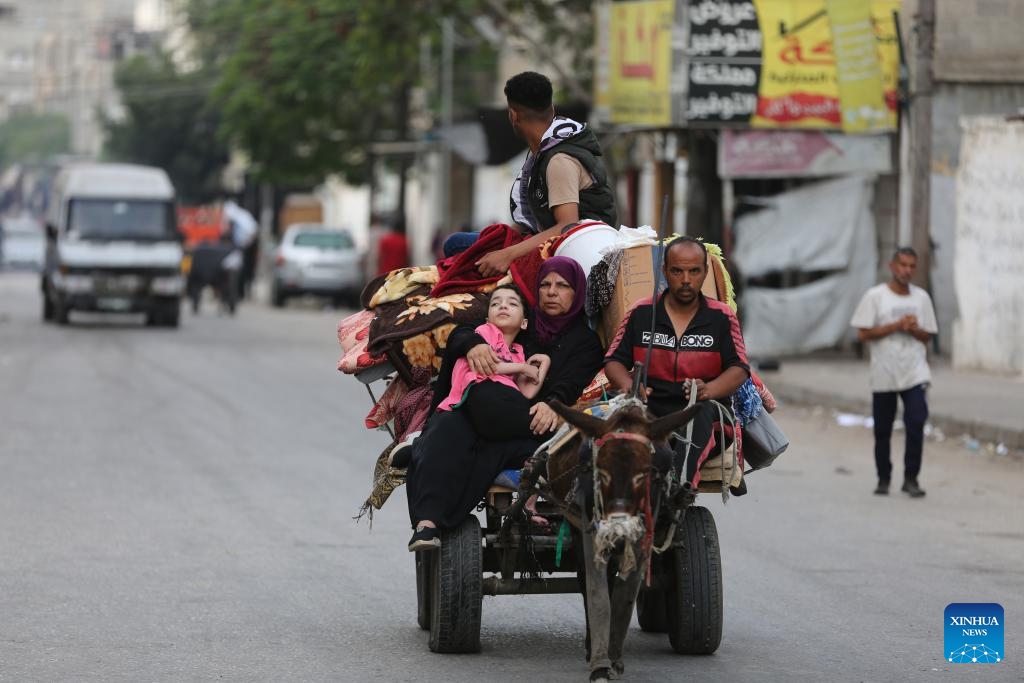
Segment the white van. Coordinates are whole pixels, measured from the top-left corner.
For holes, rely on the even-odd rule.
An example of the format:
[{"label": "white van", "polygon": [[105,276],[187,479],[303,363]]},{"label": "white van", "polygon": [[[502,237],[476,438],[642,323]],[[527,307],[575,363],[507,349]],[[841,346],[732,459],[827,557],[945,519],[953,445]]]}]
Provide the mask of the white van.
[{"label": "white van", "polygon": [[146,313],[147,324],[177,327],[179,320],[180,300],[183,289],[181,236],[177,228],[174,189],[166,173],[160,168],[122,164],[91,163],[70,165],[61,170],[56,177],[47,212],[47,250],[41,285],[43,296],[43,319],[66,324],[72,310]]}]

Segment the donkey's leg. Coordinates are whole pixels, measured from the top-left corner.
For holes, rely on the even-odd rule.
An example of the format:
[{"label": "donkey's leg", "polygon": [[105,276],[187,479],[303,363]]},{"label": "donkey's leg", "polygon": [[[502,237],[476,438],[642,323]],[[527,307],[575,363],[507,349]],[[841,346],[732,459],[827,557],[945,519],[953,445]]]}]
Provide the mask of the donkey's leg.
[{"label": "donkey's leg", "polygon": [[594,545],[594,532],[589,528],[583,532],[583,554],[587,568],[586,585],[586,594],[590,651],[589,665],[592,681],[606,679],[611,665],[609,657],[609,630],[611,617],[606,565],[598,563]]},{"label": "donkey's leg", "polygon": [[591,654],[590,620],[587,596],[587,570],[588,564],[582,551],[583,547],[583,533],[573,527],[571,531],[577,572],[577,579],[580,592],[583,597],[583,601],[585,616],[585,659],[589,662]]},{"label": "donkey's leg", "polygon": [[[624,669],[622,658],[625,639],[632,619],[635,603],[641,583],[646,574],[648,558],[632,570],[624,579],[620,576],[616,581],[611,597],[611,613],[609,655],[614,672],[620,675]],[[640,543],[635,543],[633,549],[639,559],[643,557]]]}]

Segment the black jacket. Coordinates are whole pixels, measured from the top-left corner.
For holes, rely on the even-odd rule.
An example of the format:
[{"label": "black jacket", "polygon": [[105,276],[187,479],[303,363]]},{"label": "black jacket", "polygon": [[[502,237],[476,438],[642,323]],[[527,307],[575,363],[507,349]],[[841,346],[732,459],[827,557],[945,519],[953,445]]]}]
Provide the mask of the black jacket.
[{"label": "black jacket", "polygon": [[579,191],[579,220],[599,220],[614,227],[618,225],[614,196],[610,187],[599,143],[593,131],[588,127],[579,133],[540,153],[534,165],[528,181],[528,195],[531,212],[539,232],[551,227],[557,222],[549,204],[546,171],[552,157],[563,152],[576,159],[593,178],[593,185]]}]

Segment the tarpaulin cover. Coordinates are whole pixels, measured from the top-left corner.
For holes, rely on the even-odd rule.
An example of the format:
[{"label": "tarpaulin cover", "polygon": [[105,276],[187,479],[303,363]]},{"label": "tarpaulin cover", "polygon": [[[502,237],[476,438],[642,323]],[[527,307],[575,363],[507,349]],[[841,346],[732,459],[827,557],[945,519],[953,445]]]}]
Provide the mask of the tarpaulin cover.
[{"label": "tarpaulin cover", "polygon": [[849,320],[860,297],[876,280],[877,252],[872,207],[874,177],[848,177],[807,186],[771,198],[772,207],[742,217],[735,222],[736,244],[733,259],[745,279],[782,271],[822,272],[831,271],[830,275],[806,284],[788,288],[746,287],[742,294],[743,328],[748,352],[752,355],[796,354],[837,345],[850,334]]}]

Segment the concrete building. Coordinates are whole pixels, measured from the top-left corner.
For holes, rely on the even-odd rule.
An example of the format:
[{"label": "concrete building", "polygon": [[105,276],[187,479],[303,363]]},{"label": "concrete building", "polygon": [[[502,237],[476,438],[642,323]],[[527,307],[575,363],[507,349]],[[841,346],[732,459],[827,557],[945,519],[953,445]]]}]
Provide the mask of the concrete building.
[{"label": "concrete building", "polygon": [[[931,288],[939,324],[939,349],[944,355],[952,352],[953,327],[958,315],[954,271],[955,253],[956,182],[962,136],[961,118],[981,115],[1008,116],[1024,109],[1024,44],[1021,40],[1021,31],[1024,26],[1024,3],[1012,0],[934,0],[936,13],[932,97],[932,150],[930,204],[930,233],[933,246],[931,276]],[[905,244],[910,242],[910,182],[901,185],[899,241]],[[915,50],[913,26],[919,0],[903,0],[904,35],[909,37],[908,54],[913,55]],[[909,151],[905,146],[901,165],[903,178],[907,177]],[[1024,288],[1023,279],[1018,286]]]},{"label": "concrete building", "polygon": [[116,62],[135,49],[132,21],[135,0],[3,0],[0,4],[0,117],[5,117],[12,110],[60,113],[68,117],[71,127],[72,153],[97,156],[102,146],[102,115],[117,116],[118,98],[113,82],[113,72]]}]

